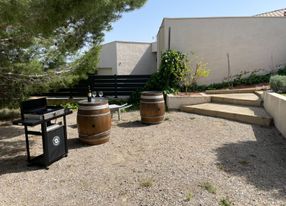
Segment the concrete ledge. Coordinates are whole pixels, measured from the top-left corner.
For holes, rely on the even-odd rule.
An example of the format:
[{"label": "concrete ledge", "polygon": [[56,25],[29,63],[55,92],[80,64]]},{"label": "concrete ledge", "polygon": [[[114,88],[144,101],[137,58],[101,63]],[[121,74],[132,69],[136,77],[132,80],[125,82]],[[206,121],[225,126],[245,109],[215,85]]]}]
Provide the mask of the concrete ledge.
[{"label": "concrete ledge", "polygon": [[281,132],[284,137],[286,137],[286,96],[281,95],[276,93],[267,91],[267,92],[264,93],[264,107],[267,112],[272,116],[274,120],[274,124],[277,129]]},{"label": "concrete ledge", "polygon": [[192,105],[211,102],[211,97],[203,93],[197,93],[199,94],[187,95],[179,95],[167,94],[166,102],[169,110],[178,110],[184,105]]},{"label": "concrete ledge", "polygon": [[252,93],[256,91],[265,90],[269,89],[269,86],[262,86],[260,87],[249,88],[237,89],[226,89],[212,90],[208,90],[204,93],[209,94],[223,94],[240,93]]},{"label": "concrete ledge", "polygon": [[253,93],[238,93],[234,94],[212,94],[211,97],[211,102],[218,103],[228,104],[239,105],[252,106],[256,106],[260,107],[262,104],[262,99],[257,95]]}]

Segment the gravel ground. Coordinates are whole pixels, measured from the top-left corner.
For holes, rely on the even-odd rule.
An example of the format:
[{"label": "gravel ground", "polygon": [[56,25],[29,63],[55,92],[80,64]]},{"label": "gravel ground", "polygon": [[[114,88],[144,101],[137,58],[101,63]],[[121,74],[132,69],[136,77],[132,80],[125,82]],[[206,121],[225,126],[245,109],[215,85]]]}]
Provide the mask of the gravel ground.
[{"label": "gravel ground", "polygon": [[[178,112],[171,112],[166,114],[166,119],[162,124],[148,126],[140,124],[139,111],[122,113],[123,120],[119,122],[114,117],[110,142],[97,146],[85,146],[78,142],[78,136],[76,126],[76,113],[68,116],[68,132],[69,152],[68,156],[52,164],[48,170],[31,167],[26,167],[26,159],[23,128],[9,125],[1,121],[0,132],[0,205],[76,205],[117,206],[156,205],[160,206],[191,205],[213,206],[223,202],[241,206],[248,205],[259,205],[272,206],[286,205],[286,141],[274,127],[266,128],[214,118]],[[32,154],[36,155],[41,152],[40,138],[32,138]]]}]

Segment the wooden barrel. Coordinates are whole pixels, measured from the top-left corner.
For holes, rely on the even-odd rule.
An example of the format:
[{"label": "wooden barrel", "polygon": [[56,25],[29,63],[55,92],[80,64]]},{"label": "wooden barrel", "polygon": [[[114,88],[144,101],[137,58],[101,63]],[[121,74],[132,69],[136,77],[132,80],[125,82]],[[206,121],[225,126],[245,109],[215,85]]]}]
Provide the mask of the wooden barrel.
[{"label": "wooden barrel", "polygon": [[140,110],[141,120],[143,123],[150,124],[156,124],[160,123],[164,120],[165,108],[164,98],[162,93],[161,92],[151,91],[146,91],[141,93],[140,104]]},{"label": "wooden barrel", "polygon": [[101,144],[109,141],[109,139],[111,128],[111,115],[108,102],[107,100],[102,100],[94,102],[89,102],[86,100],[79,102],[79,106],[77,115],[77,119],[79,138],[81,142],[93,145]]}]

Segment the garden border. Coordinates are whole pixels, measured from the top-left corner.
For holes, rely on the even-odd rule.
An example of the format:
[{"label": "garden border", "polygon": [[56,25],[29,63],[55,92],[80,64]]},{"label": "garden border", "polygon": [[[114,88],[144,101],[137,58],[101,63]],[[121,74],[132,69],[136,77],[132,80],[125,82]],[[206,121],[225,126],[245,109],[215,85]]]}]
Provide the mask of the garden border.
[{"label": "garden border", "polygon": [[264,107],[267,112],[273,117],[275,127],[280,131],[282,135],[286,138],[286,123],[285,125],[286,119],[286,96],[273,92],[269,91],[265,91],[263,95],[264,103]]}]

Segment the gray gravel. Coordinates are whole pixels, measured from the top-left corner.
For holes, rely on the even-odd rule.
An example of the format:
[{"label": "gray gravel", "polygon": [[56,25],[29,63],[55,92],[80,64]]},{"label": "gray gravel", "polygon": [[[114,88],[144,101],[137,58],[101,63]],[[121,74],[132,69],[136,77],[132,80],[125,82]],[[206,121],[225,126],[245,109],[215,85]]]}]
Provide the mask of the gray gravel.
[{"label": "gray gravel", "polygon": [[[221,200],[226,199],[234,205],[271,205],[275,206],[286,205],[286,141],[275,128],[265,128],[214,118],[178,112],[171,112],[166,114],[166,121],[158,125],[147,126],[140,123],[139,111],[122,114],[123,121],[118,122],[114,116],[111,137],[108,143],[97,146],[86,146],[79,143],[76,125],[76,112],[68,117],[69,156],[51,165],[48,170],[26,167],[25,145],[22,127],[8,126],[2,122],[0,128],[0,205],[94,205],[98,206],[119,205],[156,205],[160,206],[193,205],[213,206],[218,205]],[[41,152],[40,138],[33,138],[32,154],[36,155]],[[208,188],[203,187],[207,183],[215,189],[215,194],[208,192]]]}]

